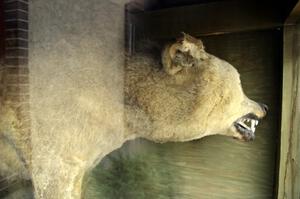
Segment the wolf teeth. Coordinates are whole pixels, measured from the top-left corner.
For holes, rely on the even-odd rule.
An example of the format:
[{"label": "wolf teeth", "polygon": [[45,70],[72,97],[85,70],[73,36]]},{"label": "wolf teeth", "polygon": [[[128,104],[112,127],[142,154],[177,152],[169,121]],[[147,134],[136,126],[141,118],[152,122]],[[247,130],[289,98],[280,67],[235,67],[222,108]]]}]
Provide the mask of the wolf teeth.
[{"label": "wolf teeth", "polygon": [[239,122],[240,125],[249,130],[252,130],[243,122]]},{"label": "wolf teeth", "polygon": [[255,120],[251,120],[251,128],[252,132],[255,132],[255,128],[256,122]]},{"label": "wolf teeth", "polygon": [[[247,129],[252,131],[254,133],[256,129],[256,125],[257,126],[259,121],[254,119],[244,118],[242,118],[239,123],[240,125]],[[250,127],[246,124],[243,122],[250,122],[251,127]]]}]

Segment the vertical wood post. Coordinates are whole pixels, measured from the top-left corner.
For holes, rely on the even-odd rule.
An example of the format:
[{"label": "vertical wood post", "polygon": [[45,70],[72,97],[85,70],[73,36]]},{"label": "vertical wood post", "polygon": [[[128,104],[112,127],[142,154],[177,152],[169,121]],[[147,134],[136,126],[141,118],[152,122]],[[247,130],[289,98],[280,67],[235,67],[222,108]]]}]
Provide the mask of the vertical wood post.
[{"label": "vertical wood post", "polygon": [[300,198],[300,124],[300,59],[300,25],[290,25],[285,27],[284,36],[283,82],[282,105],[282,120],[281,135],[280,158],[280,165],[278,188],[278,199],[296,199]]}]

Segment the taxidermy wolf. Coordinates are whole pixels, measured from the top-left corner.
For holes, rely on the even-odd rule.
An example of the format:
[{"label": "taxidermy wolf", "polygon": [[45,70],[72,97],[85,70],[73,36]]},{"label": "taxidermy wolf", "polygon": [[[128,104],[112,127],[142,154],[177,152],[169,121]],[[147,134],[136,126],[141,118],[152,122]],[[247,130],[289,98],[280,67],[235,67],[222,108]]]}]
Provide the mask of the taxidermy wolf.
[{"label": "taxidermy wolf", "polygon": [[[202,137],[216,134],[228,136],[245,141],[254,140],[256,127],[261,119],[266,115],[267,106],[253,101],[246,96],[243,91],[238,71],[229,63],[206,52],[202,41],[184,33],[178,40],[165,46],[161,54],[161,59],[156,59],[149,55],[142,53],[137,53],[133,56],[127,58],[127,63],[124,69],[124,101],[118,107],[113,109],[108,106],[110,97],[102,99],[106,102],[101,103],[92,98],[95,94],[86,92],[76,98],[72,98],[74,105],[74,109],[62,113],[49,109],[49,114],[44,113],[47,117],[56,118],[63,114],[63,118],[57,121],[55,134],[53,126],[49,124],[46,131],[40,130],[40,134],[32,137],[33,148],[32,159],[27,169],[34,186],[36,199],[49,199],[68,198],[77,199],[81,198],[82,180],[86,172],[92,168],[106,155],[121,146],[125,141],[140,137],[161,143],[170,141],[175,142],[183,142],[202,138]],[[13,146],[14,141],[18,135],[13,127],[9,129],[9,121],[2,119],[7,124],[2,124],[0,144],[8,150],[1,150],[0,155],[4,157],[10,155],[9,163],[1,161],[0,166],[2,178],[16,171],[25,173],[18,155]],[[116,129],[115,125],[116,119],[109,116],[112,111],[122,114],[124,129]],[[72,120],[75,126],[73,130],[64,125],[64,121]],[[79,112],[87,115],[86,120],[77,120],[76,115]],[[93,130],[88,132],[76,131],[75,129],[83,129],[86,124]],[[102,88],[103,95],[111,95],[109,88]],[[48,121],[41,117],[36,123],[41,124]],[[8,138],[8,133],[16,135]],[[77,110],[76,114],[72,114],[72,110]],[[99,124],[103,130],[99,131]]]}]

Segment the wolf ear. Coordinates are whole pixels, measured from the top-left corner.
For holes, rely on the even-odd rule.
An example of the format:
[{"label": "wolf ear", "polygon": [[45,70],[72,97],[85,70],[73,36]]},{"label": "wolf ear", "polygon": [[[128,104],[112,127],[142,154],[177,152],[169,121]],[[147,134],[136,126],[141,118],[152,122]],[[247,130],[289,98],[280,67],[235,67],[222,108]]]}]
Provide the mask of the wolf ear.
[{"label": "wolf ear", "polygon": [[170,75],[174,75],[181,71],[182,69],[183,71],[183,67],[180,65],[176,65],[171,64],[167,65],[164,65],[164,68],[166,72]]},{"label": "wolf ear", "polygon": [[183,69],[184,68],[180,65],[174,64],[173,61],[173,56],[175,55],[176,51],[176,47],[173,43],[173,45],[169,45],[165,47],[162,53],[162,64],[165,71],[170,75],[174,75]]},{"label": "wolf ear", "polygon": [[181,50],[181,45],[177,43],[174,44],[166,47],[163,52],[162,55],[162,63],[165,70],[169,75],[174,75],[183,70],[187,70],[194,67],[198,65],[198,60],[192,55],[190,50],[184,51]]},{"label": "wolf ear", "polygon": [[200,54],[203,54],[204,48],[202,41],[195,38],[183,32],[182,31],[183,36],[176,40],[178,41],[173,44],[167,45],[164,49],[162,53],[162,64],[164,69],[168,74],[173,75],[185,69],[191,68],[197,65],[197,59],[203,55]]},{"label": "wolf ear", "polygon": [[204,49],[204,46],[202,41],[201,40],[194,37],[184,32],[181,32],[182,36],[182,37],[178,39],[180,40],[176,40],[181,42],[181,43],[185,42],[190,43],[195,45],[200,49]]}]

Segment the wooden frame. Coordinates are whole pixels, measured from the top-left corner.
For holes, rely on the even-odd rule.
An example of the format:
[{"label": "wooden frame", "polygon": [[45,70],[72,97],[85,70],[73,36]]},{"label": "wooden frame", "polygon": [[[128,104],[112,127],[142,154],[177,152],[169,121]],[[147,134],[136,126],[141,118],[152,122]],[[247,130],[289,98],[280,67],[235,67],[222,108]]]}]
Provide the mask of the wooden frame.
[{"label": "wooden frame", "polygon": [[[134,13],[134,17],[132,17],[133,23],[137,24],[135,32],[136,38],[137,40],[141,38],[150,38],[161,39],[173,37],[178,37],[174,33],[183,31],[191,33],[191,31],[194,35],[201,36],[212,35],[246,31],[266,29],[281,27],[284,20],[284,12],[280,4],[273,3],[271,7],[267,1],[245,0],[241,1],[223,1],[197,5],[180,7],[148,12]],[[159,28],[159,32],[155,31]]]},{"label": "wooden frame", "polygon": [[300,24],[298,23],[300,18],[300,3],[299,1],[286,21],[284,29],[284,47],[283,74],[282,97],[282,108],[281,131],[280,156],[279,163],[278,191],[277,196],[278,199],[293,199],[300,198],[300,131],[300,90],[299,92],[300,84],[300,68],[299,64],[300,58],[300,53],[299,49],[300,41]]},{"label": "wooden frame", "polygon": [[[146,12],[137,13],[135,9],[134,15],[129,16],[132,23],[130,29],[135,31],[136,39],[150,38],[163,39],[170,37],[177,37],[174,32],[186,31],[191,32],[198,36],[202,36],[256,30],[275,28],[283,28],[283,60],[282,83],[282,105],[280,139],[279,152],[277,164],[277,169],[278,175],[276,179],[274,190],[275,191],[274,198],[281,199],[296,199],[300,198],[300,89],[300,0],[294,7],[292,2],[287,2],[285,6],[268,2],[242,1],[226,1],[202,5],[198,5],[155,11],[150,13]],[[202,24],[200,28],[194,25],[196,20],[198,24]],[[289,8],[293,8],[291,12],[289,14]],[[228,21],[234,22],[228,25]],[[171,31],[168,27],[172,26]],[[164,18],[165,14],[169,16]],[[160,30],[158,34],[156,29]]]}]

